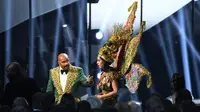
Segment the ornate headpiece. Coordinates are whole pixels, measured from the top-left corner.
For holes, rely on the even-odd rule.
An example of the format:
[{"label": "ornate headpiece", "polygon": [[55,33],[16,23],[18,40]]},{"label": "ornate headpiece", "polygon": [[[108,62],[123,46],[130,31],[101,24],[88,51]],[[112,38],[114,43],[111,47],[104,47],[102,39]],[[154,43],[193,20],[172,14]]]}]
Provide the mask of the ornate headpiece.
[{"label": "ornate headpiece", "polygon": [[100,49],[99,52],[98,57],[100,57],[106,61],[110,63],[113,63],[115,60],[117,56],[117,52],[118,52],[120,47],[124,44],[125,44],[132,34],[132,25],[134,21],[136,8],[137,8],[137,2],[134,2],[132,6],[127,10],[132,12],[130,13],[132,14],[130,14],[126,24],[125,26],[121,24],[118,24],[114,25],[111,37],[110,38]]},{"label": "ornate headpiece", "polygon": [[123,37],[122,32],[123,34],[122,30],[123,31],[122,25],[115,25],[114,28],[113,33],[108,41],[100,48],[98,56],[105,60],[106,61],[110,63],[112,63],[115,59],[120,46],[124,43],[122,42],[125,41],[125,38],[121,38]]},{"label": "ornate headpiece", "polygon": [[[138,48],[142,35],[145,25],[145,24],[144,20],[141,24],[139,33],[135,36],[134,37],[132,36],[133,32],[133,23],[134,23],[137,6],[137,2],[134,2],[128,10],[129,12],[131,11],[130,15],[129,16],[125,25],[118,24],[114,26],[112,34],[109,39],[100,49],[98,56],[99,57],[108,62],[113,64],[111,65],[118,69],[118,71],[121,76],[126,75],[126,81],[128,85],[126,86],[128,87],[130,91],[136,91],[140,81],[141,80],[143,76],[148,75],[149,79],[147,82],[147,86],[148,88],[150,87],[152,83],[151,78],[151,73],[141,65],[136,63],[133,63],[133,60],[137,52]],[[135,73],[132,72],[135,71],[135,68],[138,72],[136,76]],[[131,75],[130,76],[129,78],[127,74]],[[134,80],[137,79],[139,80]]]}]

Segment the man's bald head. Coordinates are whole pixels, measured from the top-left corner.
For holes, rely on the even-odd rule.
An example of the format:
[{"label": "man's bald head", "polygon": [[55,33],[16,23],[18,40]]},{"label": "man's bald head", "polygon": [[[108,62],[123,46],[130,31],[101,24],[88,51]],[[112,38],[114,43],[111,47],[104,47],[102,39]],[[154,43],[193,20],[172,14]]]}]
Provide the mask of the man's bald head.
[{"label": "man's bald head", "polygon": [[62,59],[63,58],[67,58],[69,61],[69,58],[67,54],[66,53],[62,53],[58,55],[58,60]]},{"label": "man's bald head", "polygon": [[66,53],[62,53],[58,55],[58,62],[59,66],[63,69],[68,69],[70,64],[69,58],[67,54]]}]

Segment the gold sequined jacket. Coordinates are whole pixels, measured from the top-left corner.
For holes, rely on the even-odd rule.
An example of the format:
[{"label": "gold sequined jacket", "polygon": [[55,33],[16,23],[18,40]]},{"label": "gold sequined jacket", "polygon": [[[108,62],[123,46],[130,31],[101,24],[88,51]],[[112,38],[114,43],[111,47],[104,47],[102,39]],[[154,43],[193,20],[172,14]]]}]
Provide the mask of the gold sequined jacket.
[{"label": "gold sequined jacket", "polygon": [[80,86],[84,86],[89,87],[87,86],[92,86],[92,84],[88,84],[87,79],[87,78],[84,73],[82,69],[82,68],[70,65],[67,76],[66,82],[66,86],[64,92],[62,89],[60,81],[60,68],[58,67],[54,68],[50,70],[49,78],[46,92],[50,92],[48,91],[54,92],[55,100],[56,104],[59,104],[63,94],[67,93],[71,93],[76,99],[76,102],[81,96],[81,94],[79,90],[78,90]]}]

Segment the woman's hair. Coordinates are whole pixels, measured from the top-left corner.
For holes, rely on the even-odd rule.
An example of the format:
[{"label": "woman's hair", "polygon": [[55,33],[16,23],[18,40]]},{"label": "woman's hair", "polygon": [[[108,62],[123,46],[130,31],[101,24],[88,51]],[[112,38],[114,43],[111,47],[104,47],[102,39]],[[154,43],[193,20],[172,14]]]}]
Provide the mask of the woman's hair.
[{"label": "woman's hair", "polygon": [[113,63],[107,61],[100,57],[100,58],[103,62],[104,64],[109,66],[110,65]]},{"label": "woman's hair", "polygon": [[15,62],[14,62],[10,63],[10,64],[6,66],[6,70],[7,76],[9,80],[9,81],[13,81],[14,80],[22,77],[23,76],[21,71],[21,67],[19,63]]},{"label": "woman's hair", "polygon": [[112,64],[112,63],[104,60],[104,59],[100,57],[100,58],[103,62],[103,66],[102,71],[106,71],[111,69],[113,70],[115,69],[109,66]]}]

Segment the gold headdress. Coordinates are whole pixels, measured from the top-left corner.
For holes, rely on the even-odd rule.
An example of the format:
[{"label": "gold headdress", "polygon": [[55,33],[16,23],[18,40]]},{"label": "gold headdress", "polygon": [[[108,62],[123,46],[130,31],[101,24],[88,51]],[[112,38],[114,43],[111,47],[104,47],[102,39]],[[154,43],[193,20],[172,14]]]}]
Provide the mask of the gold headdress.
[{"label": "gold headdress", "polygon": [[129,12],[131,11],[130,15],[129,16],[125,25],[118,24],[114,26],[112,34],[108,41],[101,47],[99,52],[98,57],[100,57],[106,61],[111,63],[115,62],[116,64],[117,62],[116,67],[121,75],[124,75],[130,72],[128,71],[132,64],[138,66],[140,71],[140,78],[141,80],[144,75],[148,75],[149,77],[149,79],[147,83],[147,87],[150,87],[152,83],[151,79],[151,75],[150,72],[141,65],[139,64],[133,64],[133,60],[137,52],[138,48],[138,46],[140,42],[145,25],[145,21],[144,20],[141,24],[139,33],[135,36],[134,37],[132,36],[133,32],[133,23],[134,23],[137,6],[137,2],[134,2],[128,10]]},{"label": "gold headdress", "polygon": [[109,40],[100,48],[99,52],[98,57],[100,57],[106,61],[111,63],[115,60],[116,56],[117,53],[120,47],[121,46],[127,42],[130,38],[130,37],[132,34],[132,25],[134,21],[135,17],[135,12],[137,8],[137,2],[134,2],[130,8],[127,10],[132,12],[131,13],[128,18],[126,25],[124,27],[122,24],[118,24],[114,25],[113,31],[111,36]]},{"label": "gold headdress", "polygon": [[122,42],[126,40],[121,37],[123,37],[122,32],[123,34],[122,30],[123,31],[122,25],[115,25],[114,28],[113,33],[109,40],[103,45],[104,46],[100,48],[98,56],[105,60],[106,61],[110,63],[111,63],[115,60],[117,52],[118,52],[119,48],[119,47],[124,43]]}]

